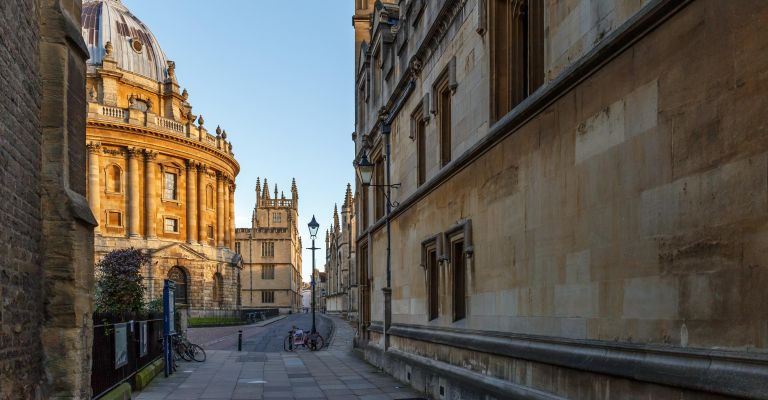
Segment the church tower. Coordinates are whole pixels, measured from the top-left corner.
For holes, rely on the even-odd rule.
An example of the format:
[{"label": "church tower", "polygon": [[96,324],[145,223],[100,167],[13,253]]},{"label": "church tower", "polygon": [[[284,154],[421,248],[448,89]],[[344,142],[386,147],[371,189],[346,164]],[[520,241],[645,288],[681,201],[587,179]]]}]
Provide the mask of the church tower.
[{"label": "church tower", "polygon": [[250,228],[237,230],[236,241],[243,260],[243,269],[241,283],[241,298],[243,309],[278,309],[281,313],[296,312],[301,306],[301,242],[298,231],[298,190],[294,179],[291,184],[291,195],[288,199],[284,192],[280,191],[276,183],[272,189],[266,176],[263,181],[259,178],[256,183],[256,197]]}]

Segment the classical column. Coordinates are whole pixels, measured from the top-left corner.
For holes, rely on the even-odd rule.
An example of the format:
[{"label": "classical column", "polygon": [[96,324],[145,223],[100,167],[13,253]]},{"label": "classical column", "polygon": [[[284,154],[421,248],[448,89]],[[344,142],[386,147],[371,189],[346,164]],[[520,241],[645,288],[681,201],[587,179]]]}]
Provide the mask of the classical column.
[{"label": "classical column", "polygon": [[156,167],[153,162],[157,157],[158,153],[150,150],[145,150],[144,154],[145,164],[145,172],[144,170],[145,182],[144,186],[145,192],[144,208],[145,226],[145,236],[149,239],[156,238],[156,215],[157,217],[156,202],[157,195],[156,188],[157,186],[155,173]]},{"label": "classical column", "polygon": [[196,173],[197,163],[191,160],[187,160],[186,165],[186,227],[187,242],[194,245],[197,241],[197,225],[196,221],[197,215],[197,204]]},{"label": "classical column", "polygon": [[[99,153],[101,150],[101,145],[97,142],[91,142],[87,144],[88,156],[88,187],[87,191],[88,197],[88,203],[97,221],[101,225],[100,194],[101,192],[99,188],[100,169],[99,164]],[[100,227],[96,226],[93,232],[99,232]]]},{"label": "classical column", "polygon": [[229,219],[229,178],[225,177],[223,181],[223,220],[222,222],[224,234],[223,232],[224,239],[223,242],[224,247],[230,248],[230,239],[229,232],[230,234]]},{"label": "classical column", "polygon": [[217,171],[216,174],[216,198],[217,202],[216,207],[216,247],[224,247],[224,231],[223,227],[224,219],[223,207],[224,203],[223,199],[224,187],[224,177],[222,173]]},{"label": "classical column", "polygon": [[205,178],[207,170],[206,166],[202,164],[197,164],[197,176],[198,180],[197,189],[197,214],[198,242],[201,244],[207,244],[206,230],[206,226],[204,217],[206,212],[206,189]]},{"label": "classical column", "polygon": [[234,204],[234,195],[236,186],[233,182],[229,187],[230,192],[229,199],[229,215],[230,237],[230,247],[234,252],[235,246],[235,227]]},{"label": "classical column", "polygon": [[136,238],[140,237],[139,230],[140,221],[139,208],[139,182],[138,159],[140,150],[134,147],[127,148],[128,166],[127,171],[128,177],[127,181],[128,185],[127,191],[128,199],[127,211],[128,215],[128,232],[130,237]]}]

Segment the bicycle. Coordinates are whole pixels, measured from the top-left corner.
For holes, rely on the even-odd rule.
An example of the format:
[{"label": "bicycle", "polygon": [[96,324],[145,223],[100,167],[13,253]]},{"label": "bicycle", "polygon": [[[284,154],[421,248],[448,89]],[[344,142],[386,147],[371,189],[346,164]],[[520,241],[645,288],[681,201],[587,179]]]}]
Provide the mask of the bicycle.
[{"label": "bicycle", "polygon": [[189,361],[203,362],[206,360],[207,356],[203,348],[196,344],[190,343],[183,334],[177,334],[172,336],[172,347],[175,360],[182,359]]},{"label": "bicycle", "polygon": [[293,351],[299,347],[302,346],[312,351],[316,351],[322,349],[324,346],[324,338],[318,333],[308,333],[304,331],[298,336],[293,329],[289,331],[288,335],[284,340],[284,350],[289,352]]}]

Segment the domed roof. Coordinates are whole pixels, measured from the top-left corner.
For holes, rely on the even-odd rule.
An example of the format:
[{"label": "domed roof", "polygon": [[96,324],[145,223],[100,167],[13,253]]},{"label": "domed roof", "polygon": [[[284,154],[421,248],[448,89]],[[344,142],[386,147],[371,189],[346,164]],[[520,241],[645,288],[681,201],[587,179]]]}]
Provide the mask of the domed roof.
[{"label": "domed roof", "polygon": [[146,25],[136,17],[118,0],[84,0],[82,8],[82,34],[90,52],[89,66],[101,66],[106,53],[105,48],[107,42],[111,42],[112,48],[112,56],[120,69],[140,75],[161,82],[166,79],[168,62],[156,38]]}]

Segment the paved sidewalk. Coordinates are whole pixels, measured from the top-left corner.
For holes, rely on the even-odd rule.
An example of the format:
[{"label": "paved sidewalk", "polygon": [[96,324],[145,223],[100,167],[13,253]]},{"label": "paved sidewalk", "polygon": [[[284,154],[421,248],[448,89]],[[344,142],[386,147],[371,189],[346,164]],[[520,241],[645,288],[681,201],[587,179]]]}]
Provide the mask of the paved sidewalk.
[{"label": "paved sidewalk", "polygon": [[140,400],[173,399],[318,399],[341,400],[356,399],[373,400],[404,399],[420,399],[424,397],[351,354],[353,330],[345,321],[332,317],[335,329],[333,339],[328,349],[317,352],[310,352],[303,349],[292,353],[285,352],[277,353],[222,351],[208,350],[208,360],[203,363],[180,362],[177,373],[168,378],[158,377],[143,391],[133,397]]}]

